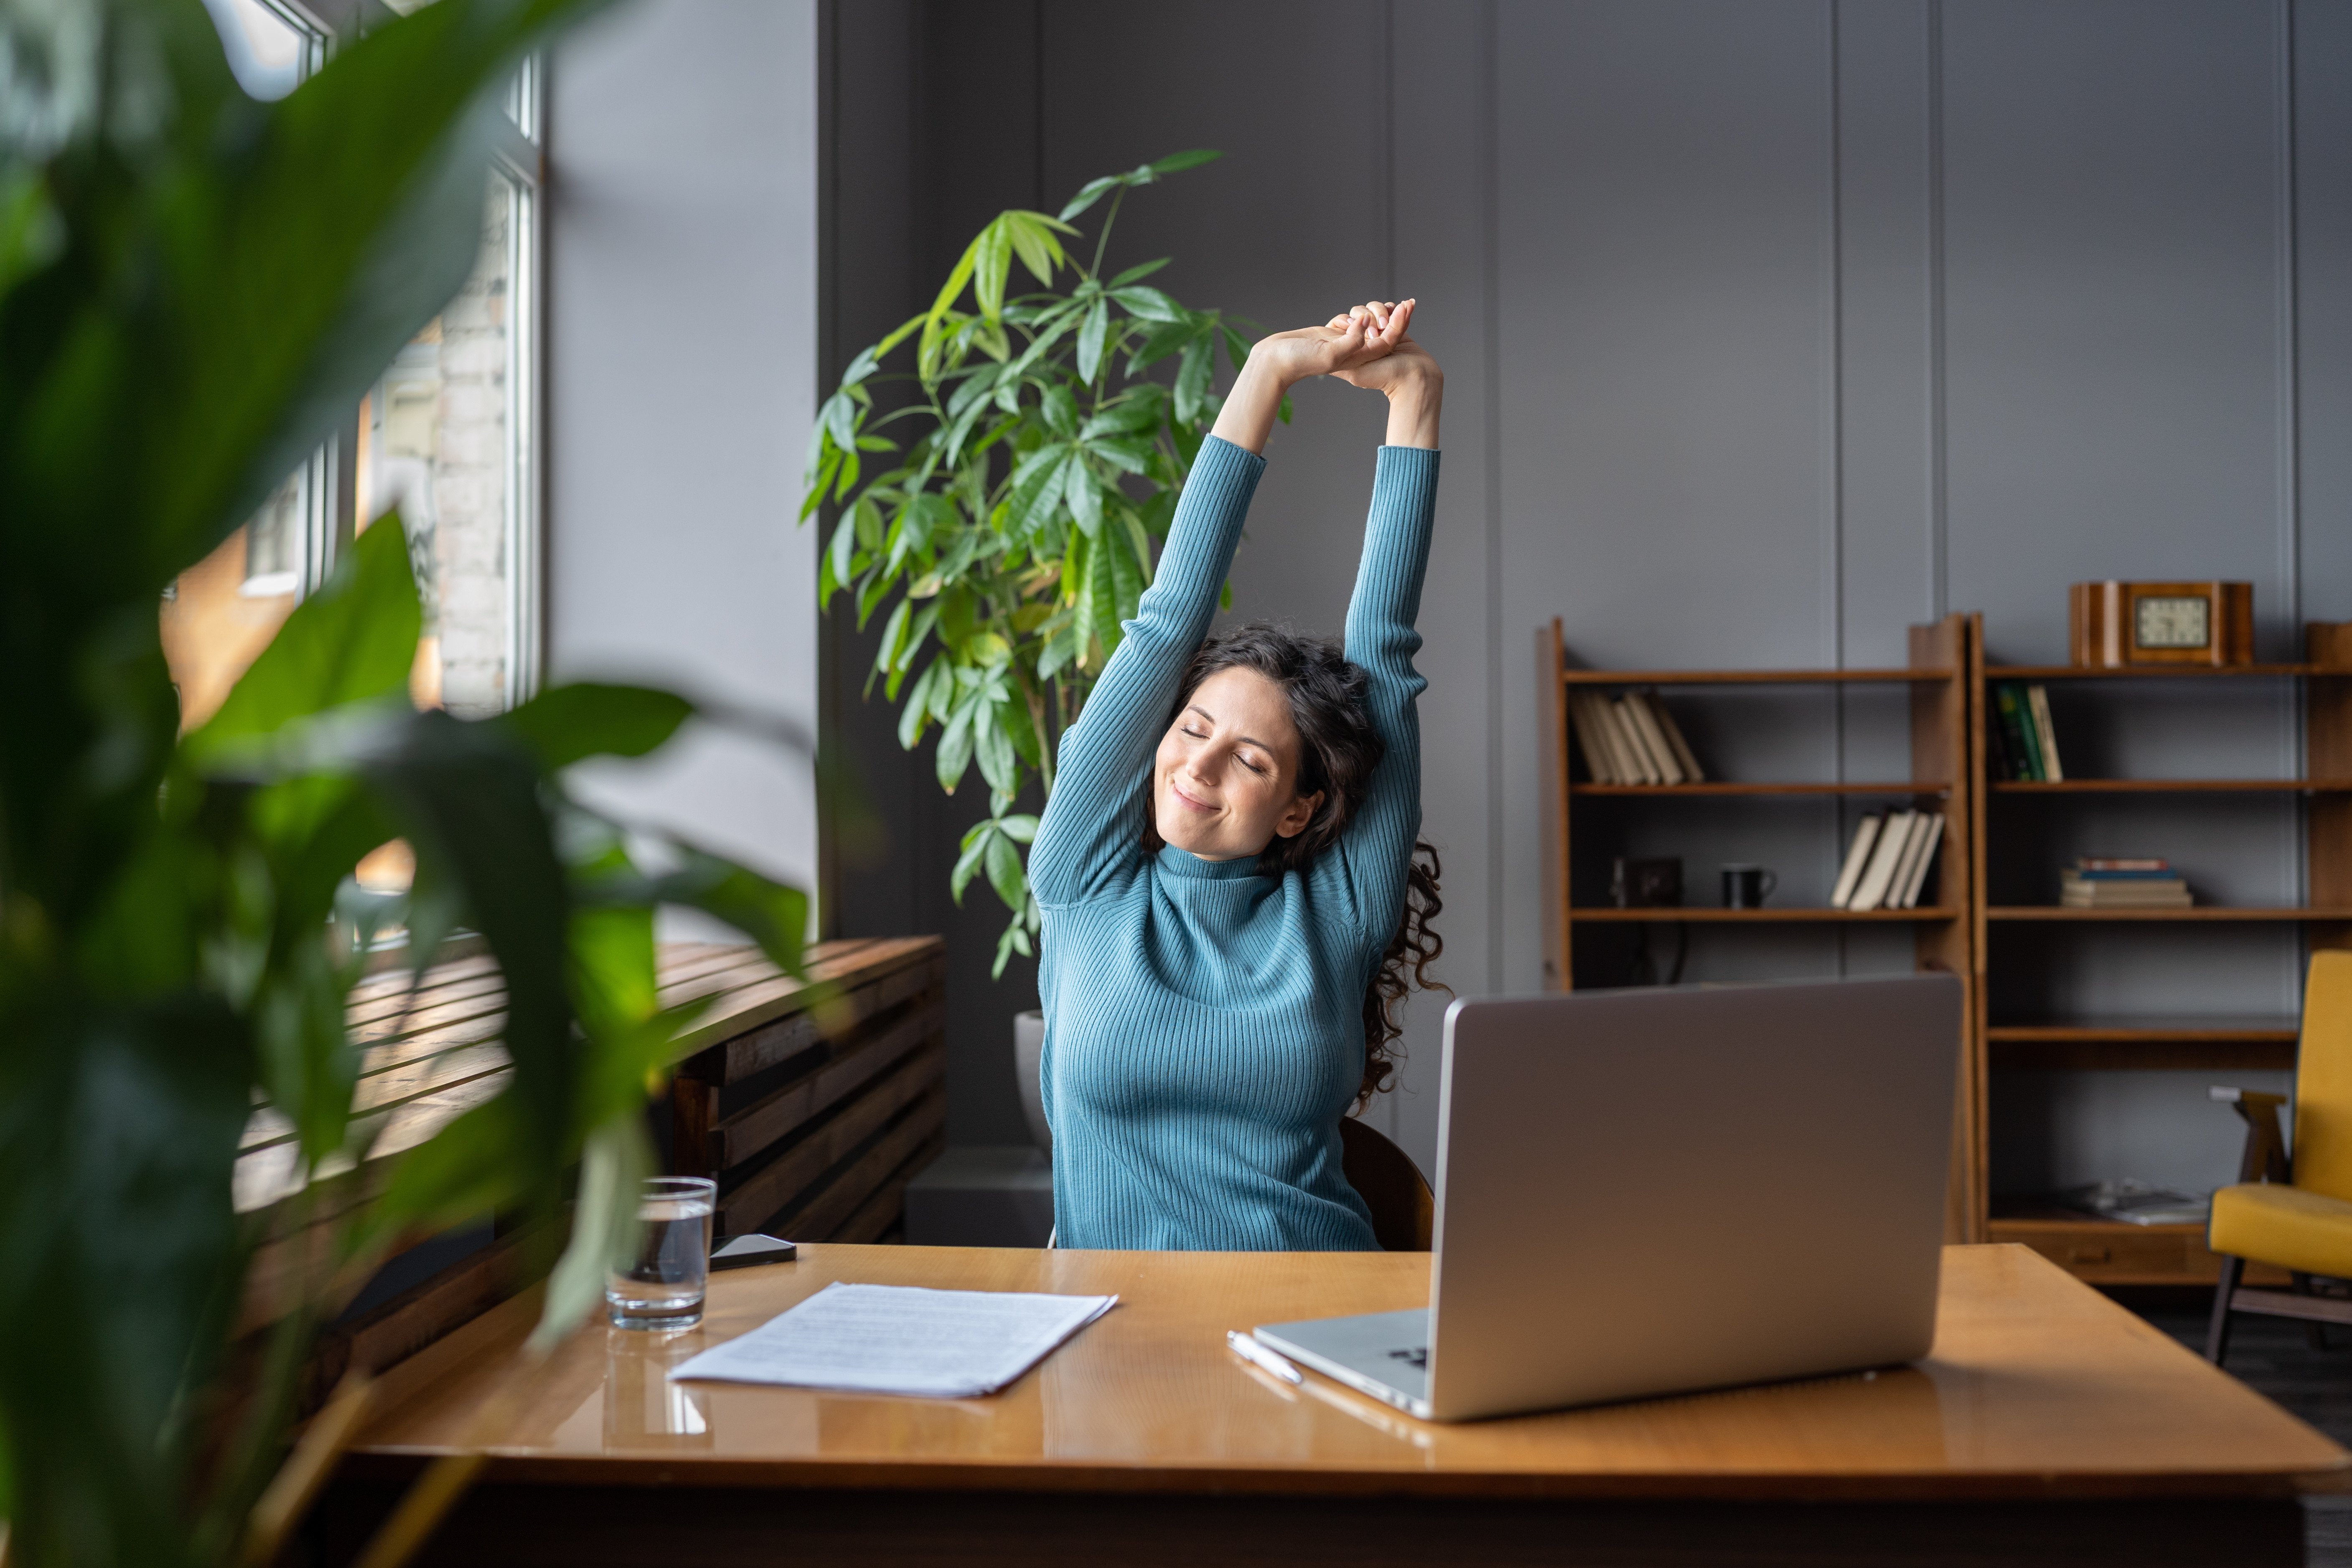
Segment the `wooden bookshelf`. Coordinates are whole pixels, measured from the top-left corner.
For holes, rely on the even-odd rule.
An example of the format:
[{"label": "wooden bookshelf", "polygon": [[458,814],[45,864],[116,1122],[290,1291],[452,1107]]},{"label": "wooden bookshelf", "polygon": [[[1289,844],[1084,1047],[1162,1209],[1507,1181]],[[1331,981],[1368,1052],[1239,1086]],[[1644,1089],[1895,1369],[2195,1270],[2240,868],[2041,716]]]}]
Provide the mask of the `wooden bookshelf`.
[{"label": "wooden bookshelf", "polygon": [[[2046,924],[2186,929],[2269,926],[2292,930],[2303,949],[2352,946],[2352,622],[2308,624],[2304,661],[2230,667],[2165,666],[2119,669],[2052,666],[1979,666],[1971,675],[1973,787],[1966,793],[1975,817],[1973,874],[1967,898],[1976,912],[1973,950],[1979,963],[1977,1059],[1990,1070],[2288,1069],[2294,1066],[2297,1020],[2292,1017],[2138,1016],[2116,1018],[1989,1018],[2002,948],[1990,938],[1995,928]],[[2038,811],[2036,798],[2108,795],[2267,795],[2294,800],[2306,846],[2306,906],[2095,910],[1993,903],[1986,854],[2000,828],[1985,820],[1988,803],[2001,799],[2006,813]],[[2289,779],[2072,779],[2056,783],[1990,779],[1991,683],[2138,681],[2147,679],[2263,679],[2298,683],[2306,777]],[[2005,1202],[1996,1209],[1979,1194],[1979,1226],[1990,1239],[2025,1243],[2089,1281],[2104,1284],[2203,1283],[2215,1279],[2219,1262],[2204,1248],[2201,1226],[2138,1226],[2086,1218],[2044,1202]],[[1979,1118],[1974,1168],[1986,1173],[1990,1128]],[[2074,703],[2098,700],[2093,684],[2074,693]]]},{"label": "wooden bookshelf", "polygon": [[[1977,857],[1973,837],[1982,817],[1971,796],[1983,770],[1975,754],[1980,726],[1973,710],[1980,687],[1979,616],[1958,613],[1909,630],[1909,663],[1900,668],[1816,669],[1605,670],[1572,667],[1559,620],[1537,638],[1545,835],[1542,849],[1547,984],[1555,990],[1614,982],[1580,972],[1579,931],[1600,942],[1606,928],[1649,930],[1663,925],[1694,925],[1726,931],[1805,926],[1890,925],[1911,931],[1916,966],[1954,973],[1964,981],[1963,1021],[1947,1233],[1952,1240],[1983,1240],[1980,1107],[1982,1070],[1974,910],[1969,901]],[[1791,905],[1735,910],[1706,906],[1628,909],[1576,900],[1621,847],[1605,841],[1612,819],[1597,811],[1603,800],[1621,815],[1673,801],[1680,810],[1742,810],[1738,802],[1810,797],[1875,797],[1941,811],[1947,818],[1933,879],[1935,907],[1858,911]],[[1732,693],[1766,688],[1862,684],[1907,686],[1911,778],[1894,781],[1728,781],[1677,785],[1601,784],[1575,775],[1577,752],[1570,747],[1568,694],[1574,688],[1719,688]],[[1706,897],[1706,890],[1686,886],[1685,898]]]}]

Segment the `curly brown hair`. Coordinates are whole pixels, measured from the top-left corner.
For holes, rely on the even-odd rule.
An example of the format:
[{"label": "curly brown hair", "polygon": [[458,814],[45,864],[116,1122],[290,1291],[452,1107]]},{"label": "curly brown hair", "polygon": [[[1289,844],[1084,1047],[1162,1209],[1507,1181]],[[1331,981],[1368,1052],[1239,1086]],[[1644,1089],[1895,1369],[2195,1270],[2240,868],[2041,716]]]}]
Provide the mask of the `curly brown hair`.
[{"label": "curly brown hair", "polygon": [[[1307,826],[1294,837],[1275,838],[1260,855],[1260,868],[1274,875],[1304,869],[1338,839],[1360,805],[1386,749],[1366,710],[1369,674],[1328,639],[1306,637],[1270,624],[1255,623],[1210,639],[1195,653],[1185,673],[1171,723],[1206,679],[1225,668],[1249,668],[1283,689],[1301,743],[1299,794],[1325,795]],[[1362,1001],[1366,1061],[1355,1109],[1393,1085],[1402,1027],[1397,1009],[1414,987],[1452,992],[1427,972],[1443,952],[1443,939],[1432,924],[1443,907],[1439,890],[1440,864],[1434,847],[1418,840],[1408,858],[1404,910]],[[1146,811],[1146,847],[1155,853],[1162,843]]]}]

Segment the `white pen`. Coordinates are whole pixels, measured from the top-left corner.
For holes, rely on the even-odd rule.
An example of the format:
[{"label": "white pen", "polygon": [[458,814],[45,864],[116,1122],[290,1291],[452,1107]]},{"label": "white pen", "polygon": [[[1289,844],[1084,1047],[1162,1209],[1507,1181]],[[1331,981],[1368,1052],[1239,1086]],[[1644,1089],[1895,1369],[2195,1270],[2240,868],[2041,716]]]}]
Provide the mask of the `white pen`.
[{"label": "white pen", "polygon": [[1292,1384],[1303,1384],[1303,1375],[1288,1360],[1264,1346],[1250,1334],[1238,1331],[1228,1331],[1227,1344],[1234,1352],[1269,1373]]}]

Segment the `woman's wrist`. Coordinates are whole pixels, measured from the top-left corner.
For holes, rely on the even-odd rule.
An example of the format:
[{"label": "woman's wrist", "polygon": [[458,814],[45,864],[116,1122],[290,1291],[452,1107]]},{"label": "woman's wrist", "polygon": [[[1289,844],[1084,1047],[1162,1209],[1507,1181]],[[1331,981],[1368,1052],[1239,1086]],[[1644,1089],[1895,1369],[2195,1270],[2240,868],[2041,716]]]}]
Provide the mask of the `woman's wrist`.
[{"label": "woman's wrist", "polygon": [[1271,362],[1271,356],[1252,350],[1219,411],[1211,434],[1261,456],[1278,414],[1281,402],[1294,379]]},{"label": "woman's wrist", "polygon": [[1439,444],[1439,421],[1443,392],[1443,374],[1433,371],[1408,375],[1388,390],[1389,410],[1385,445],[1435,449]]}]

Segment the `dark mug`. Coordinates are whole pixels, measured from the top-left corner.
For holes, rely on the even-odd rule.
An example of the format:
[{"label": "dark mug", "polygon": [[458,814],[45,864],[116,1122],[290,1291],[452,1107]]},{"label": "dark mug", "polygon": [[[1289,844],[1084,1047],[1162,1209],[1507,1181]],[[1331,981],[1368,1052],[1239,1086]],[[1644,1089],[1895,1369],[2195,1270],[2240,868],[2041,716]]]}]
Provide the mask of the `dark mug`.
[{"label": "dark mug", "polygon": [[1777,876],[1768,868],[1751,864],[1727,864],[1721,868],[1723,906],[1728,909],[1751,909],[1760,907],[1777,886]]}]

